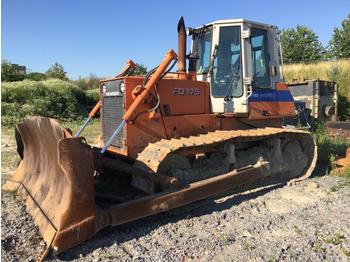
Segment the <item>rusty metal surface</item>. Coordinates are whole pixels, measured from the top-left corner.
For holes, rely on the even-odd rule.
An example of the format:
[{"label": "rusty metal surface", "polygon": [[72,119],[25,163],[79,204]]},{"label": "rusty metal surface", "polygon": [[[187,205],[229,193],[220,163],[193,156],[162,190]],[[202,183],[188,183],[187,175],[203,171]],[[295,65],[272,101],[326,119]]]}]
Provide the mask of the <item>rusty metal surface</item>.
[{"label": "rusty metal surface", "polygon": [[186,71],[186,38],[187,38],[185,25],[183,16],[181,17],[178,23],[177,29],[178,33],[178,72],[182,72],[185,73]]},{"label": "rusty metal surface", "polygon": [[236,186],[239,186],[263,176],[265,167],[267,166],[261,165],[260,166],[247,168],[241,171],[234,171],[190,184],[182,189],[170,192],[160,193],[114,206],[107,211],[111,217],[111,225],[118,225],[155,214],[167,211],[208,197],[231,189]]},{"label": "rusty metal surface", "polygon": [[65,138],[67,133],[55,120],[41,117],[32,117],[17,126],[19,144],[23,151],[23,158],[10,181],[4,185],[3,190],[19,191],[18,193],[25,202],[27,210],[32,217],[48,247],[52,247],[57,252],[64,250],[89,238],[95,233],[96,228],[95,223],[94,184],[93,171],[94,173],[93,157],[90,147],[83,142],[81,138]]},{"label": "rusty metal surface", "polygon": [[336,168],[331,171],[331,174],[334,175],[342,175],[346,172],[348,172],[348,168],[350,167],[350,147],[346,149],[345,156],[345,157],[337,159],[335,162],[336,166]]},{"label": "rusty metal surface", "polygon": [[117,78],[122,77],[126,75],[127,75],[136,68],[136,64],[131,60],[129,60],[122,70],[113,78]]},{"label": "rusty metal surface", "polygon": [[342,167],[350,167],[350,146],[348,149],[347,147],[346,153],[344,158],[337,159],[336,161],[336,165]]},{"label": "rusty metal surface", "polygon": [[[67,182],[62,170],[57,162],[57,144],[58,140],[64,138],[64,129],[54,120],[34,117],[28,119],[16,127],[17,139],[20,137],[22,143],[16,143],[23,146],[23,158],[11,179],[12,182],[6,183],[2,189],[9,190],[18,190],[19,194],[25,201],[28,212],[33,216],[35,224],[37,225],[46,243],[51,242],[60,224],[60,217],[49,211],[52,207],[52,205],[64,207],[68,202],[62,196],[64,186]],[[14,182],[20,187],[10,187]],[[62,199],[57,198],[58,193]],[[57,176],[62,177],[62,179],[57,179]],[[36,132],[41,129],[44,132]],[[46,183],[52,182],[51,186]]]}]

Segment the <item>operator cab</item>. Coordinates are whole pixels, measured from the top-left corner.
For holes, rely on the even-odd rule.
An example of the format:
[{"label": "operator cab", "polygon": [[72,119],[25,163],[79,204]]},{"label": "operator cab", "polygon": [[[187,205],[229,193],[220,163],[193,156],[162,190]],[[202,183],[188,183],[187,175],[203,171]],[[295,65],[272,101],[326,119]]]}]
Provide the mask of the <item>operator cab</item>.
[{"label": "operator cab", "polygon": [[278,27],[242,19],[234,19],[232,20],[219,20],[194,29],[189,28],[188,34],[192,36],[192,41],[191,52],[189,56],[189,72],[195,72],[198,80],[207,81],[211,84],[211,111],[215,113],[248,113],[248,101],[252,95],[254,89],[275,89],[275,83],[281,81],[279,69],[278,44]]}]

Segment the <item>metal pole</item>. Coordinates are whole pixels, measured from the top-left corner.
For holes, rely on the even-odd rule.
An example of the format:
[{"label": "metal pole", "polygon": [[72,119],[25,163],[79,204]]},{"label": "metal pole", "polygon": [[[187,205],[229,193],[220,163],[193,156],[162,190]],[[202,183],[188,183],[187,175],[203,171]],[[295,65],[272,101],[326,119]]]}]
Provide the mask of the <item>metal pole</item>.
[{"label": "metal pole", "polygon": [[126,122],[125,121],[124,119],[117,127],[112,135],[104,146],[100,152],[102,154],[107,150],[112,143],[114,139],[120,132],[123,128]]},{"label": "metal pole", "polygon": [[74,137],[78,137],[85,128],[86,126],[91,120],[100,109],[102,105],[100,101],[98,101],[96,105],[94,107],[89,114],[89,116],[84,123],[77,132],[74,136]]},{"label": "metal pole", "polygon": [[74,137],[79,137],[82,132],[90,121],[91,121],[92,117],[89,116],[85,121],[84,123],[80,128],[74,135]]}]

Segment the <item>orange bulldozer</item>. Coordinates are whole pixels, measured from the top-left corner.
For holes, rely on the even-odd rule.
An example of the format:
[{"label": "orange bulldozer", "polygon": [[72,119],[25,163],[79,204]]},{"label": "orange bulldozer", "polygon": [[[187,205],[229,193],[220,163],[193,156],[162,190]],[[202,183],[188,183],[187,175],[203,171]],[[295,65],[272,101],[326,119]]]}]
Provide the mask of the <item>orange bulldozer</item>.
[{"label": "orange bulldozer", "polygon": [[[102,228],[110,225],[114,226],[179,207],[217,194],[232,193],[271,184],[304,179],[311,175],[316,162],[316,147],[310,132],[282,127],[282,118],[295,116],[294,100],[287,87],[281,80],[278,49],[279,45],[277,27],[242,19],[223,20],[212,22],[197,28],[188,28],[187,35],[192,37],[191,51],[186,55],[186,32],[183,17],[178,23],[178,53],[169,50],[160,64],[143,76],[129,76],[135,66],[131,60],[118,76],[100,81],[100,99],[79,131],[74,135],[55,120],[44,117],[31,117],[16,126],[17,151],[22,160],[11,179],[4,185],[4,189],[15,191],[20,195],[47,245],[47,252],[60,253],[90,238]],[[91,145],[80,135],[98,111],[100,114],[101,135],[99,143]],[[179,69],[175,72],[171,71],[176,62]]]}]

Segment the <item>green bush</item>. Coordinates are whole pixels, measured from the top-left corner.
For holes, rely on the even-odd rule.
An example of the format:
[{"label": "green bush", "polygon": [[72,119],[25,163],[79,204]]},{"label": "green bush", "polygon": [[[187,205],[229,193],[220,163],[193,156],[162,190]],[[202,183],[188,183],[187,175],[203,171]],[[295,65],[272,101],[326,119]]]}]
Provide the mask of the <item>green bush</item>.
[{"label": "green bush", "polygon": [[25,80],[26,79],[37,81],[42,81],[47,79],[47,75],[43,73],[37,72],[32,72],[34,73],[30,73],[25,76]]},{"label": "green bush", "polygon": [[85,90],[89,90],[98,89],[99,87],[99,82],[101,79],[102,78],[95,76],[97,75],[91,74],[87,77],[83,77],[85,78],[79,77],[78,80],[73,80],[72,82],[80,88],[80,89]]},{"label": "green bush", "polygon": [[88,93],[81,90],[75,85],[69,82],[56,79],[49,79],[51,80],[39,81],[26,80],[18,82],[8,82],[2,83],[2,125],[12,125],[22,120],[30,115],[37,115],[51,117],[63,120],[73,120],[83,118],[85,117],[98,100],[98,92],[92,90]]},{"label": "green bush", "polygon": [[97,89],[93,89],[95,90],[88,90],[85,92],[87,99],[89,99],[91,101],[98,101],[99,97],[99,90]]}]

